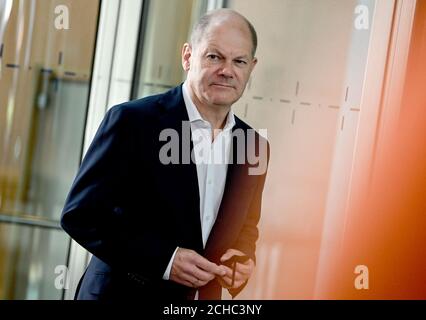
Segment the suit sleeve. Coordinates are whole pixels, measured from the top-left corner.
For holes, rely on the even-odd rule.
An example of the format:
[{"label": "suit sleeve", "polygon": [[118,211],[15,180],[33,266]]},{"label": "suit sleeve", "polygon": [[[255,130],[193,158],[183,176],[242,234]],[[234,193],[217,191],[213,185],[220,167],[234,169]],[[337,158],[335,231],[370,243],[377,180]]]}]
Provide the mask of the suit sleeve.
[{"label": "suit sleeve", "polygon": [[167,234],[145,228],[141,231],[141,226],[136,224],[130,217],[136,214],[141,215],[156,214],[152,212],[128,212],[123,204],[127,190],[126,185],[132,175],[132,163],[135,149],[134,138],[128,117],[121,107],[114,107],[105,116],[83,161],[67,198],[61,218],[61,226],[71,237],[91,253],[111,266],[133,275],[140,275],[145,281],[161,279],[177,244],[167,238]]}]

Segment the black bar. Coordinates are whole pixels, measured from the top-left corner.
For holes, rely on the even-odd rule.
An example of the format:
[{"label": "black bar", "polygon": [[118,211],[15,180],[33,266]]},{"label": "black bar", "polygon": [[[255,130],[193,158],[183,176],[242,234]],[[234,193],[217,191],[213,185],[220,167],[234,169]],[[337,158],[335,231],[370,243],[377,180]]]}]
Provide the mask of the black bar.
[{"label": "black bar", "polygon": [[21,314],[26,317],[36,317],[36,315],[46,318],[46,314],[55,314],[64,315],[70,319],[79,319],[83,313],[88,317],[98,318],[109,317],[124,319],[133,318],[136,313],[140,319],[159,319],[164,320],[187,319],[224,319],[231,320],[236,319],[259,320],[292,319],[296,317],[317,319],[335,317],[339,319],[346,319],[346,314],[367,314],[373,318],[383,319],[390,318],[413,319],[418,318],[426,306],[426,301],[377,300],[369,301],[339,301],[293,300],[289,301],[279,300],[207,301],[180,302],[176,301],[139,301],[135,300],[131,301],[33,301],[0,301],[0,307],[3,312],[13,313],[18,318]]}]

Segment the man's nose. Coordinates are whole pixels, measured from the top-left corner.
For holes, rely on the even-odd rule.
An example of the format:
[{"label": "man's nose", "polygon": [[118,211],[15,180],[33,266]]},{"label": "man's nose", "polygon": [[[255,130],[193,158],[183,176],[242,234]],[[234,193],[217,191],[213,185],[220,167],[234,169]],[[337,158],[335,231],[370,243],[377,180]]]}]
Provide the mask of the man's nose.
[{"label": "man's nose", "polygon": [[227,78],[232,78],[233,76],[233,69],[232,62],[227,62],[225,61],[222,65],[219,71],[219,75],[220,75]]}]

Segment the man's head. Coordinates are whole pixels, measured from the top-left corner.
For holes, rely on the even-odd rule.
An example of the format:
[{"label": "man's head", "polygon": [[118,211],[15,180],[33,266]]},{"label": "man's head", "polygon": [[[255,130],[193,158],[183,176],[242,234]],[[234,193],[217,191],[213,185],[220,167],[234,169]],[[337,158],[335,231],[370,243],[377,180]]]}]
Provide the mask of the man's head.
[{"label": "man's head", "polygon": [[187,80],[192,92],[195,103],[210,107],[229,107],[240,98],[243,93],[248,80],[257,60],[254,56],[257,44],[257,38],[255,30],[248,20],[237,12],[227,9],[218,9],[203,16],[193,30],[191,37],[191,43],[186,43],[182,50],[182,62],[184,70],[188,72]]}]

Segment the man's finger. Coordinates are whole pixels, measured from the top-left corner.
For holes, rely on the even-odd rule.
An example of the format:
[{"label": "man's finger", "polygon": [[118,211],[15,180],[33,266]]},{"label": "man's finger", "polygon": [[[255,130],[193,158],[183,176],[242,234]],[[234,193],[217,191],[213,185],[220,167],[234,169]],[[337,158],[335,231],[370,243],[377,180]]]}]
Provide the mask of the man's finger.
[{"label": "man's finger", "polygon": [[225,265],[220,266],[222,267],[225,272],[225,274],[220,277],[223,277],[225,276],[232,277],[233,269]]},{"label": "man's finger", "polygon": [[223,287],[228,289],[233,288],[237,288],[241,286],[247,279],[246,279],[243,277],[239,277],[234,279],[234,284],[235,285],[231,286],[232,282],[232,279],[226,276],[222,278],[218,278],[219,282],[221,285]]},{"label": "man's finger", "polygon": [[179,283],[184,285],[188,287],[194,288],[194,284],[188,281],[182,280],[181,280],[177,282],[179,282]]},{"label": "man's finger", "polygon": [[246,274],[251,274],[251,273],[253,269],[251,264],[243,263],[237,263],[236,268],[237,271]]},{"label": "man's finger", "polygon": [[224,288],[228,288],[228,286],[224,280],[220,278],[217,278],[217,280],[222,287]]},{"label": "man's finger", "polygon": [[[254,265],[246,263],[236,263],[236,272],[243,274],[246,276],[250,276],[253,271],[253,269]],[[227,276],[232,276],[233,271],[234,270],[226,266],[223,267],[225,267],[227,272],[226,273]],[[250,259],[249,261],[251,261]]]},{"label": "man's finger", "polygon": [[235,275],[234,280],[237,281],[243,280],[244,281],[248,279],[248,278],[247,274],[241,273],[237,271],[236,271]]},{"label": "man's finger", "polygon": [[197,287],[202,286],[206,284],[206,281],[201,280],[190,274],[187,274],[185,273],[181,275],[181,278],[182,280],[187,282],[190,283],[190,287]]},{"label": "man's finger", "polygon": [[183,285],[189,287],[193,288],[194,286],[194,284],[190,281],[188,281],[186,277],[182,275],[178,276],[180,277],[175,277],[173,281],[175,281],[175,282]]},{"label": "man's finger", "polygon": [[[234,281],[241,280],[246,280],[248,278],[246,274],[241,273],[237,271],[236,270],[234,277]],[[232,282],[232,274],[231,276],[225,275],[227,276],[222,277],[222,279],[226,279],[226,280],[230,285]]]},{"label": "man's finger", "polygon": [[199,255],[198,255],[194,261],[197,266],[203,270],[207,272],[213,273],[219,276],[222,276],[226,274],[226,270],[220,266],[216,265],[215,263],[211,262],[205,258]]},{"label": "man's finger", "polygon": [[215,275],[212,273],[207,272],[201,269],[196,266],[194,266],[193,272],[192,272],[194,276],[198,279],[205,281],[209,281],[215,278]]},{"label": "man's finger", "polygon": [[222,287],[227,288],[231,288],[231,282],[230,278],[226,277],[222,278],[218,278],[218,280]]},{"label": "man's finger", "polygon": [[231,287],[235,289],[238,288],[242,285],[243,285],[246,280],[236,280],[234,283],[233,287]]},{"label": "man's finger", "polygon": [[236,255],[240,256],[244,256],[245,254],[242,252],[238,250],[234,249],[228,249],[224,255],[223,254],[219,261],[223,262],[230,259],[232,256]]}]

